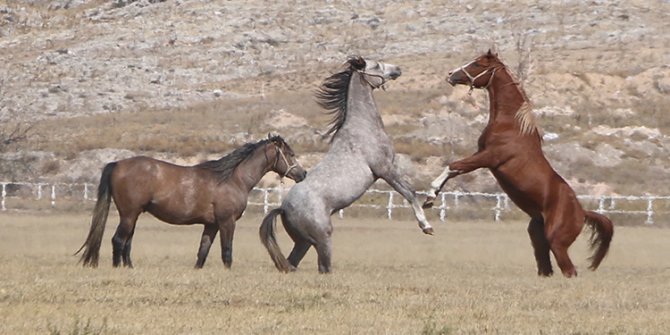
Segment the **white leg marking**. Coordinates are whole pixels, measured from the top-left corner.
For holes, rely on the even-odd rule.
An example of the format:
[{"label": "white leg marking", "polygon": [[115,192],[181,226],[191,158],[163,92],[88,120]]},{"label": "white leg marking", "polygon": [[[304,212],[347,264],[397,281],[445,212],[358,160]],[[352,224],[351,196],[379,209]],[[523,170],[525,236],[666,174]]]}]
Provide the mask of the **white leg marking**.
[{"label": "white leg marking", "polygon": [[439,191],[439,189],[452,171],[450,170],[449,166],[446,166],[444,170],[436,179],[431,182],[431,188],[429,192],[429,193],[433,194],[437,194]]}]

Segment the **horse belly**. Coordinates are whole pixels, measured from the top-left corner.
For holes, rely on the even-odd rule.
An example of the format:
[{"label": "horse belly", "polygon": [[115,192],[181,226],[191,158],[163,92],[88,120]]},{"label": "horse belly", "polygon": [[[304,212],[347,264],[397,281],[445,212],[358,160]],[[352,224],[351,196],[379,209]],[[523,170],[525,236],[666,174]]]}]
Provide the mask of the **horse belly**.
[{"label": "horse belly", "polygon": [[532,217],[540,215],[543,209],[543,193],[542,188],[544,184],[540,181],[534,180],[520,180],[517,173],[513,176],[496,171],[491,171],[502,189],[512,201],[516,205],[523,211]]},{"label": "horse belly", "polygon": [[292,207],[312,207],[313,210],[324,210],[331,212],[347,207],[362,196],[374,181],[374,177],[371,173],[357,173],[322,176],[316,174],[308,175],[307,179],[293,186],[289,193],[284,201],[285,204]]},{"label": "horse belly", "polygon": [[155,193],[153,198],[146,207],[146,211],[150,213],[160,220],[170,223],[180,225],[198,223],[214,223],[214,213],[211,199],[205,196],[208,192],[201,188],[193,187],[184,187],[166,192]]}]

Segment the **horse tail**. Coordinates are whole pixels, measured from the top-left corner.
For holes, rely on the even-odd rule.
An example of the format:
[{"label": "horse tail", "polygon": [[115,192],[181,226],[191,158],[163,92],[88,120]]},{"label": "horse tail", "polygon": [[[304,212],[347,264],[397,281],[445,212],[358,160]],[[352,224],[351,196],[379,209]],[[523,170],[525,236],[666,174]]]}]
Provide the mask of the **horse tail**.
[{"label": "horse tail", "polygon": [[291,270],[291,266],[281,251],[276,239],[275,231],[276,223],[276,217],[284,212],[282,208],[275,208],[269,212],[263,220],[259,230],[260,237],[261,241],[268,251],[277,269],[283,272],[288,272]]},{"label": "horse tail", "polygon": [[586,218],[585,222],[591,227],[592,231],[589,241],[591,249],[595,250],[593,254],[589,259],[592,264],[588,267],[592,270],[596,270],[608,252],[613,235],[613,224],[611,220],[604,215],[591,211],[585,212]]},{"label": "horse tail", "polygon": [[111,183],[111,176],[113,171],[117,164],[115,161],[107,164],[103,169],[98,188],[98,195],[96,204],[93,211],[93,215],[90,230],[85,242],[75,254],[76,256],[83,248],[84,251],[79,262],[83,262],[83,266],[98,267],[99,252],[104,231],[110,207],[112,186]]}]

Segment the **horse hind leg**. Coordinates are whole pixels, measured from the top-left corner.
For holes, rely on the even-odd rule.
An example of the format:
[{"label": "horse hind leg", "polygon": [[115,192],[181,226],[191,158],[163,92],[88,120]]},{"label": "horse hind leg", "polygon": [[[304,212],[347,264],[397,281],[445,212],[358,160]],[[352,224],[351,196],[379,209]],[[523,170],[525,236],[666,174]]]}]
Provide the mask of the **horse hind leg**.
[{"label": "horse hind leg", "polygon": [[319,273],[325,274],[326,273],[330,273],[331,269],[332,244],[332,240],[329,233],[329,236],[325,240],[318,242],[315,246],[317,252],[318,258],[318,269]]},{"label": "horse hind leg", "polygon": [[568,251],[569,246],[572,244],[580,232],[580,229],[574,229],[566,225],[564,225],[557,229],[556,229],[551,233],[546,236],[551,250],[564,276],[568,278],[577,276],[577,271],[569,256]]},{"label": "horse hind leg", "polygon": [[120,266],[123,260],[124,266],[132,267],[132,262],[130,258],[130,253],[132,241],[132,238],[139,213],[134,213],[127,215],[121,215],[120,222],[112,239],[113,251],[113,266],[116,267]]},{"label": "horse hind leg", "polygon": [[288,257],[288,261],[292,267],[291,271],[295,271],[308,250],[312,246],[309,242],[303,239],[294,239],[294,246],[291,252]]},{"label": "horse hind leg", "polygon": [[538,270],[538,275],[547,277],[552,275],[553,271],[550,258],[550,246],[544,231],[544,220],[541,218],[532,218],[528,227],[528,233],[530,237],[533,248]]},{"label": "horse hind leg", "polygon": [[133,231],[130,235],[125,244],[122,253],[122,257],[123,263],[125,267],[133,268],[133,266],[132,261],[130,256],[132,244],[132,241],[134,233],[134,228]]}]

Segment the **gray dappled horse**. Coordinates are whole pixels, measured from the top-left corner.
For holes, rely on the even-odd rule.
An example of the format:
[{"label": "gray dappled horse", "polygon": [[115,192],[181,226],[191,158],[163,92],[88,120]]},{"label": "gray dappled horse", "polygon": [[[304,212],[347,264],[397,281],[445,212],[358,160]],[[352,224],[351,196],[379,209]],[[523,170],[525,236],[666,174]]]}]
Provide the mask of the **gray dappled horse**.
[{"label": "gray dappled horse", "polygon": [[[304,181],[293,186],[279,208],[273,209],[264,219],[260,228],[260,237],[279,271],[287,272],[295,269],[311,246],[315,246],[318,256],[318,270],[323,274],[331,271],[331,236],[333,229],[330,217],[335,212],[352,204],[379,178],[385,180],[411,204],[420,228],[427,234],[432,234],[433,229],[426,219],[412,186],[404,179],[394,160],[395,153],[391,140],[386,133],[373,96],[373,90],[400,76],[401,72],[397,66],[359,58],[349,59],[344,70],[327,78],[316,94],[318,104],[335,115],[327,135],[332,134],[330,149],[323,159],[308,174]],[[283,224],[295,244],[288,258],[284,257],[277,243],[274,230],[277,215],[281,215]]]}]

